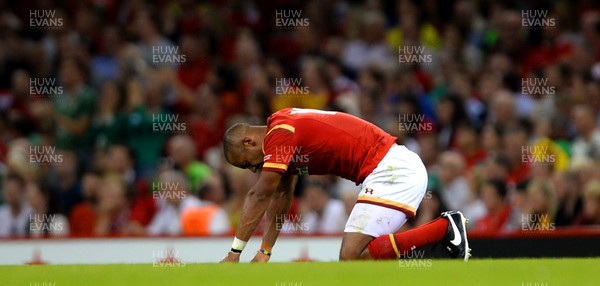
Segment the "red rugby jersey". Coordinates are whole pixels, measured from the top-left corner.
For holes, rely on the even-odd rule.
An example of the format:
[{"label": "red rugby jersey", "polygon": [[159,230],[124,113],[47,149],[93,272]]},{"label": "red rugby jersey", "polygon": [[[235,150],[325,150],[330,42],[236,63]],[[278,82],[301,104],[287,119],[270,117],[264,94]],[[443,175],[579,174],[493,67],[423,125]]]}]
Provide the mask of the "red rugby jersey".
[{"label": "red rugby jersey", "polygon": [[345,113],[309,109],[287,108],[279,111],[270,116],[267,122],[267,134],[263,143],[263,150],[264,158],[263,171],[268,171],[298,175],[316,175],[333,174],[353,181],[359,185],[373,171],[397,139],[371,123]]}]

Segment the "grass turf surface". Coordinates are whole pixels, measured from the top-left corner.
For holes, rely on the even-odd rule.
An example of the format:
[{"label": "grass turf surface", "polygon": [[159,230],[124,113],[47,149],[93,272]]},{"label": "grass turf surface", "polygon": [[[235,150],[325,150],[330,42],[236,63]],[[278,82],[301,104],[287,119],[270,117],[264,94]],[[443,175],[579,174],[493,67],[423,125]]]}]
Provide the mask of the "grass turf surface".
[{"label": "grass turf surface", "polygon": [[407,263],[395,261],[379,262],[315,262],[252,264],[187,264],[180,266],[154,267],[150,264],[116,265],[52,265],[30,266],[0,266],[0,285],[32,285],[36,286],[57,285],[191,285],[262,285],[285,286],[338,285],[505,285],[530,286],[565,285],[599,285],[600,258],[588,259],[581,259],[472,259],[467,263],[457,260],[425,260]]}]

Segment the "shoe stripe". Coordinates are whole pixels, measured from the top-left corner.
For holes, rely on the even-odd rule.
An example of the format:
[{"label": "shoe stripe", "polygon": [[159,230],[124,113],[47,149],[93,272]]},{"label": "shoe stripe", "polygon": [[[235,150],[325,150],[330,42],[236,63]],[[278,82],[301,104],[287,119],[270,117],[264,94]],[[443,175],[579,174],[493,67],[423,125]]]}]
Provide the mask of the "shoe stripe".
[{"label": "shoe stripe", "polygon": [[395,240],[394,235],[390,233],[389,235],[390,241],[395,252],[398,259],[400,258],[400,253],[397,247]]}]

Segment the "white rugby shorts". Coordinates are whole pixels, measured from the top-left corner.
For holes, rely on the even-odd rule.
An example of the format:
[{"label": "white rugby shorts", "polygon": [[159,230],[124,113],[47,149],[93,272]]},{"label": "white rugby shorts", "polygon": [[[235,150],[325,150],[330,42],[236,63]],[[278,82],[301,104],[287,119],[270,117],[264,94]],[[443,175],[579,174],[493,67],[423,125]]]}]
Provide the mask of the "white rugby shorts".
[{"label": "white rugby shorts", "polygon": [[361,189],[356,203],[347,221],[344,232],[356,232],[375,237],[386,234],[397,232],[406,221],[407,217],[414,217],[418,207],[425,194],[428,180],[426,168],[418,155],[402,145],[394,144],[371,174],[367,176],[361,185]]}]

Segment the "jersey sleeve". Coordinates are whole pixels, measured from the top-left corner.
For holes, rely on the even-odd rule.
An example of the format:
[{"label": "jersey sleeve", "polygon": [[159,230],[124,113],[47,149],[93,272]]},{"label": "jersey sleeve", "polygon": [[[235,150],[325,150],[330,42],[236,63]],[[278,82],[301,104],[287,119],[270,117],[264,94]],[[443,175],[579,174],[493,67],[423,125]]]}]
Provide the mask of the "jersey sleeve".
[{"label": "jersey sleeve", "polygon": [[262,167],[263,171],[268,171],[280,173],[284,173],[286,172],[293,157],[295,148],[294,135],[294,129],[286,128],[274,128],[269,131],[263,142],[264,163]]}]

